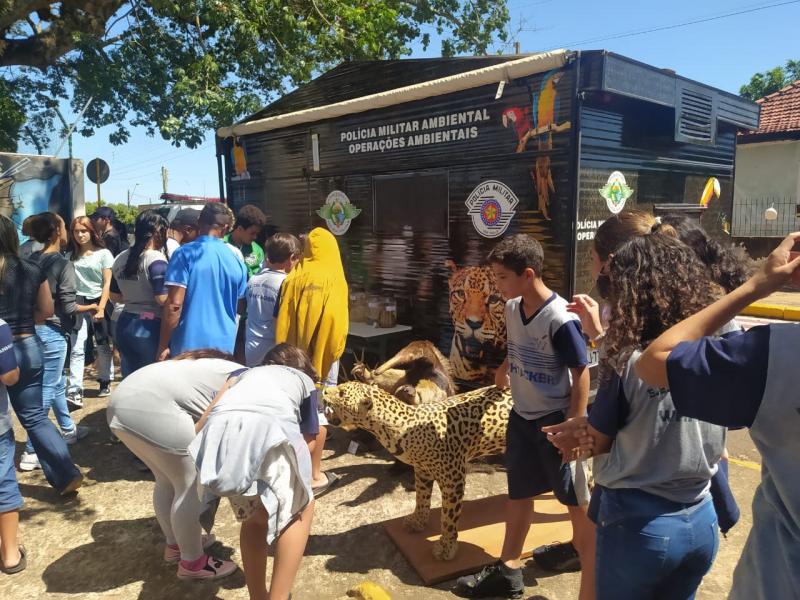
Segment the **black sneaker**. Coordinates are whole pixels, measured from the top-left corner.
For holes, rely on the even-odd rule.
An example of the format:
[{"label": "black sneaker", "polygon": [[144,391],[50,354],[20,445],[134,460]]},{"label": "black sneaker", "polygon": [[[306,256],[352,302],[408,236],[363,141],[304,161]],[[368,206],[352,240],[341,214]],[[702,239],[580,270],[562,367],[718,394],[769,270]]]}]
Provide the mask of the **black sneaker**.
[{"label": "black sneaker", "polygon": [[110,386],[110,382],[101,380],[99,383],[99,388],[98,397],[108,397],[111,393]]},{"label": "black sneaker", "polygon": [[499,561],[495,563],[487,566],[476,574],[462,577],[457,580],[456,591],[467,597],[473,598],[492,597],[503,597],[513,599],[521,598],[524,592],[524,586],[521,568],[511,569]]},{"label": "black sneaker", "polygon": [[546,570],[560,572],[579,572],[581,568],[579,556],[575,548],[571,542],[563,543],[556,542],[551,544],[538,547],[533,552],[532,557],[537,564],[542,568]]}]

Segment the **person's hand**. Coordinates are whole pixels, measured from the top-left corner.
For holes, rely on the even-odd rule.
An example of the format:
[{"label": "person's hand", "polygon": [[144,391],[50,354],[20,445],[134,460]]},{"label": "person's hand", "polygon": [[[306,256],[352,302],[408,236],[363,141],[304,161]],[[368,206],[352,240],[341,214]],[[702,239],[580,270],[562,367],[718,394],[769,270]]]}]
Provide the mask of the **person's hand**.
[{"label": "person's hand", "polygon": [[497,388],[502,390],[510,387],[510,380],[509,376],[507,363],[503,363],[495,372],[495,384]]},{"label": "person's hand", "polygon": [[583,331],[592,340],[594,340],[603,333],[603,327],[601,322],[599,305],[591,296],[584,294],[578,294],[573,296],[572,302],[567,305],[567,310],[577,315],[580,319]]},{"label": "person's hand", "polygon": [[170,351],[168,347],[164,348],[159,348],[157,355],[157,360],[160,361],[164,361],[169,359],[170,355]]},{"label": "person's hand", "polygon": [[561,424],[543,427],[542,431],[547,434],[547,440],[558,449],[565,461],[593,456],[594,438],[589,434],[586,416],[565,419]]},{"label": "person's hand", "polygon": [[102,321],[105,317],[105,313],[104,309],[100,309],[98,306],[94,311],[93,319],[96,321]]},{"label": "person's hand", "polygon": [[[791,251],[800,238],[800,232],[795,232],[788,235],[769,255],[761,267],[751,278],[750,283],[760,297],[766,296],[782,287],[792,279],[793,275],[800,265],[800,253]],[[800,272],[793,277],[800,276]]]}]

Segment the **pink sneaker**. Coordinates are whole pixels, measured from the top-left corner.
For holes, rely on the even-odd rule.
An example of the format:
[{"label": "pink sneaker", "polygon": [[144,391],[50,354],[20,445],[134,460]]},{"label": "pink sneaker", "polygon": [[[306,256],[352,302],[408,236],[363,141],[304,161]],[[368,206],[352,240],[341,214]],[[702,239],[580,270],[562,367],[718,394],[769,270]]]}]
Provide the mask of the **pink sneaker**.
[{"label": "pink sneaker", "polygon": [[[180,548],[176,545],[166,545],[164,551],[164,561],[171,564],[176,563],[180,560]],[[202,546],[204,550],[206,550],[216,543],[216,538],[214,534],[202,534]]]},{"label": "pink sneaker", "polygon": [[183,565],[194,565],[185,561],[180,561],[177,572],[177,577],[184,580],[209,580],[223,578],[235,572],[238,568],[236,564],[232,562],[219,559],[206,555],[200,558],[204,559],[197,568],[191,568]]}]

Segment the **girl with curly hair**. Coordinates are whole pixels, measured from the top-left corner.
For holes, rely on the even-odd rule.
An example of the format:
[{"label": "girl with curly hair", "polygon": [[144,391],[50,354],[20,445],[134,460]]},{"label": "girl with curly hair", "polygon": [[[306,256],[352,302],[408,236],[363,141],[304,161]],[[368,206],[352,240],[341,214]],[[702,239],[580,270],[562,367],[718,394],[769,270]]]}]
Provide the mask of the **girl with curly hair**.
[{"label": "girl with curly hair", "polygon": [[[724,448],[725,428],[684,417],[676,411],[668,389],[647,386],[634,372],[634,364],[647,344],[673,325],[704,308],[723,293],[692,249],[679,241],[673,228],[655,221],[649,234],[634,237],[617,248],[608,264],[609,323],[603,342],[604,358],[601,365],[601,386],[586,425],[586,439],[581,443],[596,453],[594,472],[597,485],[590,510],[597,525],[596,598],[692,598],[703,577],[711,567],[718,547],[717,518],[710,492],[711,482]],[[575,423],[543,429],[551,435],[551,440],[564,451],[575,445],[569,430]]]},{"label": "girl with curly hair", "polygon": [[[652,214],[637,210],[625,210],[605,221],[597,230],[591,253],[593,275],[596,280],[596,291],[601,298],[607,298],[609,282],[608,265],[617,248],[632,238],[649,234],[657,222],[670,227],[679,240],[691,248],[707,270],[710,278],[728,293],[745,282],[752,272],[753,264],[743,247],[724,245],[711,238],[700,225],[685,215],[671,214],[656,219]],[[581,318],[583,330],[593,341],[605,332],[597,301],[588,294],[576,294],[568,308]],[[738,326],[732,323],[728,330],[739,330]]]}]

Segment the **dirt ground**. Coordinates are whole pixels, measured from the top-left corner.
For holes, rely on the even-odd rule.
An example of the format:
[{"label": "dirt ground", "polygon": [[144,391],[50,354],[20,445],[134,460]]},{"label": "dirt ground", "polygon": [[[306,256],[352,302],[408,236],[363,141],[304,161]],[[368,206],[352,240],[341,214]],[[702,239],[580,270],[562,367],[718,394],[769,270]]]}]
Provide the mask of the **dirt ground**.
[{"label": "dirt ground", "polygon": [[[63,500],[49,487],[40,471],[17,474],[26,503],[21,515],[21,537],[29,552],[29,569],[12,577],[0,574],[0,598],[17,599],[53,598],[169,600],[188,599],[247,599],[242,571],[215,584],[178,581],[174,567],[162,563],[163,540],[151,508],[152,476],[140,471],[125,447],[111,441],[105,418],[105,399],[97,399],[89,389],[85,408],[72,415],[93,431],[71,451],[87,480],[78,495]],[[395,599],[453,598],[451,581],[432,588],[425,587],[385,533],[379,522],[411,512],[414,502],[412,475],[391,473],[391,460],[385,452],[347,454],[348,436],[338,430],[329,445],[323,465],[343,476],[338,487],[318,500],[312,533],[292,597],[298,600],[342,598],[348,588],[367,579],[383,585]],[[746,434],[738,431],[729,439],[732,487],[742,510],[742,520],[721,543],[716,563],[701,587],[698,599],[717,599],[727,596],[733,570],[751,525],[750,503],[759,478],[758,455]],[[541,571],[531,563],[525,568],[526,598],[560,600],[577,598],[579,574],[557,575]],[[238,528],[230,508],[223,504],[218,512],[215,533],[222,543],[214,546],[211,553],[237,560]],[[500,468],[490,472],[475,472],[468,475],[467,498],[477,498],[505,492],[505,476]],[[17,424],[18,453],[24,436]],[[434,506],[440,501],[436,491]]]}]

